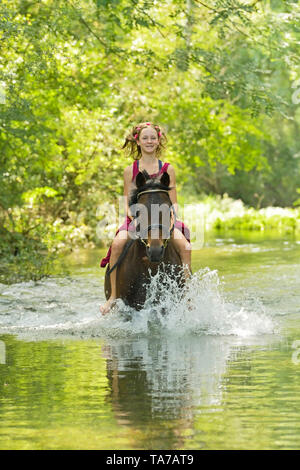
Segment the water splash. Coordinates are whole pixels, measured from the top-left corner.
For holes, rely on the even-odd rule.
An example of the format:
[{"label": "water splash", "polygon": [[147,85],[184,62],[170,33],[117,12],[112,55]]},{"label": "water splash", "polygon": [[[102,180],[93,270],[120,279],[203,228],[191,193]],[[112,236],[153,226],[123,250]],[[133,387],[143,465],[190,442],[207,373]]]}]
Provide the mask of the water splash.
[{"label": "water splash", "polygon": [[125,305],[120,299],[112,313],[103,318],[100,327],[110,333],[116,332],[121,330],[127,334],[144,334],[148,332],[168,332],[180,335],[190,334],[229,335],[248,336],[275,333],[275,322],[265,313],[263,305],[256,299],[250,308],[226,300],[217,270],[212,271],[207,268],[193,274],[183,290],[179,289],[175,276],[161,277],[160,273],[152,277],[147,293],[147,298],[143,309],[138,312]]},{"label": "water splash", "polygon": [[147,291],[147,297],[143,310],[137,311],[127,306],[120,300],[108,315],[102,316],[99,312],[101,286],[94,276],[79,276],[72,278],[51,278],[37,282],[32,281],[8,286],[0,285],[0,333],[29,333],[40,338],[47,334],[51,336],[72,335],[89,337],[94,336],[104,336],[117,337],[171,334],[176,335],[235,335],[241,337],[275,333],[274,319],[265,313],[263,305],[256,299],[251,305],[227,300],[217,271],[206,268],[194,273],[183,290],[178,288],[175,274],[168,277],[158,272],[152,279]]}]

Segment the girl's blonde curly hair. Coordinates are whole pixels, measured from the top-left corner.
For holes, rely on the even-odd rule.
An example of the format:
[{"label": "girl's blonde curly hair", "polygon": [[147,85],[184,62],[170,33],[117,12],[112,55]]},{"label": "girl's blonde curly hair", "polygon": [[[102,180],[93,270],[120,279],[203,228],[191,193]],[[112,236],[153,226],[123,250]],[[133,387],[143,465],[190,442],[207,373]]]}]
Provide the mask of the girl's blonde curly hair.
[{"label": "girl's blonde curly hair", "polygon": [[143,129],[148,127],[152,127],[157,133],[159,141],[159,144],[156,150],[156,156],[158,157],[161,155],[162,151],[165,147],[166,141],[167,143],[167,138],[165,132],[162,127],[151,122],[142,122],[133,127],[130,133],[126,137],[126,139],[122,149],[124,149],[129,146],[129,156],[132,156],[134,160],[139,160],[142,155],[140,147],[137,143],[137,141]]}]

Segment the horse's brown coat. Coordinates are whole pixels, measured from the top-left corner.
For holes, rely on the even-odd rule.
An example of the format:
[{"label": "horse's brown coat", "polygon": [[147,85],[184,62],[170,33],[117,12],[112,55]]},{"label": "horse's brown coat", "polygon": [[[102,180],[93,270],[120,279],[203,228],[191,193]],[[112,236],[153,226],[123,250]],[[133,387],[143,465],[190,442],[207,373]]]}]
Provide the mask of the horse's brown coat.
[{"label": "horse's brown coat", "polygon": [[[117,298],[121,298],[128,305],[138,310],[142,308],[145,302],[147,286],[150,284],[151,276],[156,274],[159,268],[161,273],[169,274],[177,278],[179,287],[183,287],[184,283],[184,278],[182,268],[182,262],[179,254],[175,249],[173,232],[164,250],[163,256],[159,262],[153,263],[148,258],[145,245],[139,240],[136,240],[129,249],[125,257],[121,263],[116,269],[116,290]],[[149,220],[146,222],[150,225],[151,204],[167,204],[171,207],[171,202],[169,196],[166,192],[155,192],[141,195],[139,202],[148,207]],[[148,177],[139,172],[136,179],[137,185],[137,195],[139,190],[144,191],[147,187],[152,189],[161,188],[163,184],[167,190],[169,186],[169,179],[167,173],[163,174],[159,181],[155,182],[147,180]],[[108,265],[105,278],[105,293],[107,300],[110,296],[111,291],[110,282],[109,267]],[[159,244],[163,246],[163,239],[151,240],[151,236],[149,232],[148,242],[150,246]],[[170,212],[170,226],[172,222]]]}]

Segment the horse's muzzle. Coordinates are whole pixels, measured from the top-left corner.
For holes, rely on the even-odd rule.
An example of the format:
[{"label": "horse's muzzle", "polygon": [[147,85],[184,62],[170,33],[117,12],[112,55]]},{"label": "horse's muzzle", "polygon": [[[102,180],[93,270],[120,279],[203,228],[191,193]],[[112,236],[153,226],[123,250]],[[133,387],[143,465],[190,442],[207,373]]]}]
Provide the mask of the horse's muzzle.
[{"label": "horse's muzzle", "polygon": [[161,260],[163,258],[165,249],[163,245],[161,246],[150,246],[146,248],[146,253],[150,262],[159,263]]}]

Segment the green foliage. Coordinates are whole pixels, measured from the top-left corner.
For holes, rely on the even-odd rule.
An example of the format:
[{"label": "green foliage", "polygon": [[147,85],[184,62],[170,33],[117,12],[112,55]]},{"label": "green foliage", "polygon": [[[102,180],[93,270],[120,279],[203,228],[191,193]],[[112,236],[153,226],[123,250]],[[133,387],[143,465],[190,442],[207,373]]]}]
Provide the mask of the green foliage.
[{"label": "green foliage", "polygon": [[18,232],[12,233],[0,227],[0,282],[9,283],[32,280],[38,280],[53,273],[53,268],[54,256],[49,253],[47,247],[39,240],[25,236]]},{"label": "green foliage", "polygon": [[[293,204],[296,206],[300,205],[300,198],[295,201],[294,202]],[[297,194],[298,192],[300,195],[300,188],[298,188],[297,190]]]},{"label": "green foliage", "polygon": [[250,214],[248,213],[241,217],[234,217],[230,220],[222,221],[221,219],[217,219],[213,229],[222,230],[231,230],[256,231],[275,230],[283,234],[294,233],[297,227],[297,222],[296,218],[292,217],[279,217],[281,216],[266,217],[260,214]]},{"label": "green foliage", "polygon": [[[16,234],[21,237],[18,256],[34,253],[99,244],[96,234],[98,204],[104,201],[114,202],[122,190],[123,168],[131,162],[120,151],[127,130],[139,120],[153,120],[162,124],[168,132],[169,142],[167,153],[164,157],[176,167],[178,189],[198,195],[202,193],[229,194],[259,208],[269,204],[290,205],[299,203],[296,190],[299,185],[299,109],[292,99],[299,70],[297,43],[299,5],[294,3],[265,1],[246,4],[237,0],[215,0],[209,4],[196,0],[164,0],[160,1],[122,0],[104,1],[100,0],[46,0],[39,2],[32,0],[2,0],[0,9],[1,62],[0,67],[0,227],[12,237],[3,242],[2,257],[14,247]],[[17,259],[13,248],[9,264]]]},{"label": "green foliage", "polygon": [[266,232],[272,231],[279,235],[293,234],[298,238],[300,234],[300,210],[296,208],[267,207],[267,208],[256,209],[247,206],[239,199],[232,199],[226,194],[219,196],[203,196],[199,200],[199,196],[188,194],[187,197],[181,195],[179,199],[179,204],[184,210],[184,221],[188,226],[192,228],[196,220],[198,224],[203,223],[203,229],[209,232],[213,230],[220,231],[255,231]]},{"label": "green foliage", "polygon": [[224,230],[253,231],[267,231],[272,230],[283,235],[288,234],[300,234],[300,212],[296,210],[276,208],[268,207],[270,208],[257,210],[252,208],[246,209],[243,214],[233,215],[231,217],[225,216],[218,217],[213,224],[213,229],[224,231]]}]

